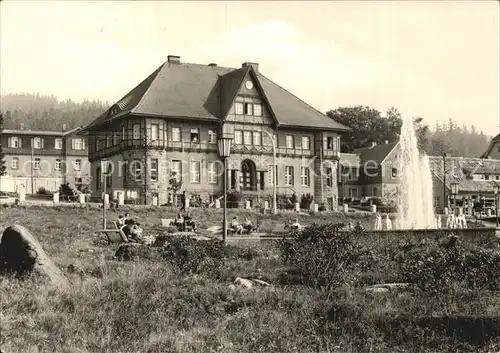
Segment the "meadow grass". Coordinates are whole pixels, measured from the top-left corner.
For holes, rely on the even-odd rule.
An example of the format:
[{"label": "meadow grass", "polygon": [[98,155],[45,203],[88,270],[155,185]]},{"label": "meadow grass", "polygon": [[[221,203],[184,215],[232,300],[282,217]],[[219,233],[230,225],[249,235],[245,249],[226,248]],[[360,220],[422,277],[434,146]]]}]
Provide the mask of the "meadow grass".
[{"label": "meadow grass", "polygon": [[[281,262],[274,242],[241,242],[232,244],[233,249],[246,249],[253,256],[231,257],[217,273],[180,274],[165,261],[146,261],[121,262],[113,258],[118,245],[108,245],[94,232],[102,226],[101,211],[61,208],[19,207],[0,209],[0,230],[17,223],[26,226],[37,238],[47,253],[72,282],[69,289],[57,291],[33,278],[22,281],[7,277],[0,278],[0,341],[2,353],[25,352],[103,352],[107,353],[200,352],[305,352],[498,352],[498,316],[500,309],[500,298],[496,293],[483,290],[463,290],[441,295],[427,294],[417,291],[378,293],[366,292],[363,288],[342,286],[329,292],[283,281],[283,274],[292,270]],[[145,225],[146,231],[158,231],[159,218],[169,218],[175,214],[170,210],[132,210],[131,215]],[[229,285],[236,276],[265,279],[275,286],[230,290]],[[220,222],[221,210],[199,210],[191,213],[204,227]],[[261,217],[267,228],[286,218],[295,218],[293,214],[258,216],[252,212],[231,210],[230,215]],[[330,214],[318,216],[303,216],[304,220],[320,222],[344,222],[350,220],[343,215]],[[476,342],[478,322],[493,339]],[[372,275],[381,280],[387,279],[388,268],[377,266]],[[444,317],[452,319],[439,326],[436,320],[429,324],[425,320]],[[467,332],[450,329],[453,325],[465,328]],[[366,216],[359,216],[362,222],[368,222]]]}]

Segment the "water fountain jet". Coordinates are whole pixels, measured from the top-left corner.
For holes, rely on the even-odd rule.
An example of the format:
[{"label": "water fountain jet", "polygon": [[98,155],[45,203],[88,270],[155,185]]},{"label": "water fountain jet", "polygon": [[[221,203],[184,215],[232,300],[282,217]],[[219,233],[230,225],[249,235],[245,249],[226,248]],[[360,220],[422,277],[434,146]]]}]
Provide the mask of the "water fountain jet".
[{"label": "water fountain jet", "polygon": [[401,130],[399,145],[400,150],[397,163],[400,178],[398,187],[399,191],[397,197],[397,207],[398,211],[396,223],[399,229],[434,229],[438,228],[434,212],[432,175],[431,173],[428,156],[419,152],[418,147],[418,142],[411,116],[407,116],[403,120],[403,124]]}]

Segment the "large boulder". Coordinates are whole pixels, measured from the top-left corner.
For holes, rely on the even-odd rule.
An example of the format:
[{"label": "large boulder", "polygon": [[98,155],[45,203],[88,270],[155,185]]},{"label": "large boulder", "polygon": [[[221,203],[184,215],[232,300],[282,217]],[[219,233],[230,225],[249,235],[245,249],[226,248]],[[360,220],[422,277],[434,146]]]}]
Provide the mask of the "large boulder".
[{"label": "large boulder", "polygon": [[27,228],[20,225],[16,225],[7,228],[3,233],[0,240],[0,272],[13,274],[19,278],[32,274],[36,274],[46,278],[53,284],[59,287],[66,287],[68,283],[67,279],[47,255],[40,244]]}]

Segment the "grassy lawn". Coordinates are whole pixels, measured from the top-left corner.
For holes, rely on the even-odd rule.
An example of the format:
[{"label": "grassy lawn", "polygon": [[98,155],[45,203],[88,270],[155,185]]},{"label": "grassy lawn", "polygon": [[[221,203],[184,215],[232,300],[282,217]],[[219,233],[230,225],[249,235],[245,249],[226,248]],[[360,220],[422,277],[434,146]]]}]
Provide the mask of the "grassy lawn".
[{"label": "grassy lawn", "polygon": [[[414,290],[379,293],[367,292],[362,285],[399,279],[396,266],[389,260],[374,259],[373,264],[357,276],[356,284],[345,284],[329,290],[311,287],[293,281],[293,270],[280,259],[277,244],[273,242],[260,243],[242,242],[231,245],[231,251],[240,255],[231,256],[215,271],[207,271],[196,274],[179,273],[167,260],[116,261],[114,254],[118,246],[106,244],[94,231],[102,227],[102,211],[65,208],[20,207],[0,209],[0,230],[17,223],[25,226],[35,235],[47,253],[69,278],[72,284],[69,290],[57,292],[33,279],[19,281],[12,278],[0,278],[0,345],[2,353],[21,352],[110,352],[132,353],[195,352],[305,352],[500,352],[500,297],[497,292],[486,289],[458,289],[452,293],[438,294]],[[131,215],[144,225],[146,232],[160,232],[160,218],[173,218],[175,213],[165,209],[130,211]],[[351,219],[335,214],[299,217],[302,223],[349,222],[372,222],[367,216],[361,215]],[[260,215],[250,212],[230,210],[229,215],[260,217],[263,228],[272,228],[273,224],[295,218],[294,214]],[[232,290],[228,287],[237,276],[248,278],[262,278],[275,286]],[[221,223],[222,210],[204,210],[191,212],[202,228]],[[396,245],[374,241],[369,246],[378,251]],[[110,220],[118,217],[108,212]]]}]

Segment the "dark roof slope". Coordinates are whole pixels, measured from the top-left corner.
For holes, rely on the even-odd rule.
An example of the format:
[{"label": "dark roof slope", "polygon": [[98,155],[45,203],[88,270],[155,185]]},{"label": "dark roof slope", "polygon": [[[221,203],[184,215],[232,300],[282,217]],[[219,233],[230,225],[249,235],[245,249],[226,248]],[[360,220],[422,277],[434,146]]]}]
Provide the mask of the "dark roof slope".
[{"label": "dark roof slope", "polygon": [[[87,127],[87,129],[98,126],[103,123],[130,113],[134,114],[153,115],[165,117],[182,117],[209,120],[218,120],[224,117],[244,76],[249,71],[253,72],[266,97],[277,120],[280,125],[315,128],[324,128],[342,131],[350,131],[350,129],[328,117],[310,106],[260,73],[256,73],[250,66],[238,69],[183,63],[170,63],[166,62],[107,111]],[[117,106],[122,110],[117,113],[111,109]]]},{"label": "dark roof slope", "polygon": [[[458,182],[460,191],[468,192],[487,193],[493,192],[493,186],[496,182],[500,185],[500,181],[486,180],[473,180],[472,174],[500,174],[500,160],[462,157],[448,157],[446,160],[446,184],[447,188],[451,188],[451,182]],[[440,180],[443,181],[444,169],[443,157],[437,156],[429,156],[429,162],[432,173]]]},{"label": "dark roof slope", "polygon": [[490,142],[486,150],[481,156],[481,158],[487,158],[493,147],[495,143],[500,141],[500,134],[499,134],[493,138]]},{"label": "dark roof slope", "polygon": [[379,164],[387,157],[396,146],[399,142],[393,142],[391,143],[383,144],[379,144],[372,147],[359,148],[352,152],[356,154],[359,154],[361,159],[362,163],[366,163],[368,161],[373,161]]}]

